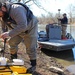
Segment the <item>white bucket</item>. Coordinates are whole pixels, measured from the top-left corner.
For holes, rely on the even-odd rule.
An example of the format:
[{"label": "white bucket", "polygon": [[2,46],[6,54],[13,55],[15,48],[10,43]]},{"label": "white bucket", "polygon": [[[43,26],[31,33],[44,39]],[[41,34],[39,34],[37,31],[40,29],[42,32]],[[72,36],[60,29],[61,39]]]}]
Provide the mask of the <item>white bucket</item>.
[{"label": "white bucket", "polygon": [[0,57],[0,65],[6,65],[7,63],[6,58],[4,57]]},{"label": "white bucket", "polygon": [[13,59],[13,65],[24,65],[24,61],[20,59]]}]

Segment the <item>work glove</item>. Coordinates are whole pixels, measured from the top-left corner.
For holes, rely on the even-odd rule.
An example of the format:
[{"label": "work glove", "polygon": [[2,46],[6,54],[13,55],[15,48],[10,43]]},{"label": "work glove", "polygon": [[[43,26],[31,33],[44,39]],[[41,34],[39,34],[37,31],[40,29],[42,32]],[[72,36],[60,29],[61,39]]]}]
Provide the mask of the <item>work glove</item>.
[{"label": "work glove", "polygon": [[1,38],[3,39],[10,38],[9,33],[10,32],[5,32],[1,34],[0,37]]}]

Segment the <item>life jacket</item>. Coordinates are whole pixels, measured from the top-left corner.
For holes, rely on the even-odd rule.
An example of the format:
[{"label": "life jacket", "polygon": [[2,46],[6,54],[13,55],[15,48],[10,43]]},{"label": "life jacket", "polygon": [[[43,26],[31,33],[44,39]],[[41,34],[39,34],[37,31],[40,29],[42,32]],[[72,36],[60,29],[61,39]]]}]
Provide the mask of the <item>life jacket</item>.
[{"label": "life jacket", "polygon": [[13,27],[9,24],[11,23],[16,24],[16,22],[11,18],[9,14],[10,14],[11,6],[14,4],[22,5],[27,11],[26,18],[27,16],[27,23],[28,23],[32,20],[33,16],[33,13],[32,12],[25,4],[21,3],[14,3],[10,5],[9,12],[5,14],[2,18],[5,23],[6,21],[7,26],[13,29]]}]

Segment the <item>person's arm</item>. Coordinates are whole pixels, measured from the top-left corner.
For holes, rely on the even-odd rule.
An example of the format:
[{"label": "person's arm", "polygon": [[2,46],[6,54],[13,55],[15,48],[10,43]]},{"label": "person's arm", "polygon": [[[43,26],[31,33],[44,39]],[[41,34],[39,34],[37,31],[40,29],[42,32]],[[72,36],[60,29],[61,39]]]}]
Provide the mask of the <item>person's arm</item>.
[{"label": "person's arm", "polygon": [[58,18],[59,21],[62,21],[62,18]]},{"label": "person's arm", "polygon": [[13,37],[20,34],[21,32],[25,32],[27,28],[27,19],[26,14],[24,10],[26,9],[24,8],[19,7],[13,10],[13,15],[12,13],[13,18],[16,22],[17,26],[9,32],[9,36],[12,37]]}]

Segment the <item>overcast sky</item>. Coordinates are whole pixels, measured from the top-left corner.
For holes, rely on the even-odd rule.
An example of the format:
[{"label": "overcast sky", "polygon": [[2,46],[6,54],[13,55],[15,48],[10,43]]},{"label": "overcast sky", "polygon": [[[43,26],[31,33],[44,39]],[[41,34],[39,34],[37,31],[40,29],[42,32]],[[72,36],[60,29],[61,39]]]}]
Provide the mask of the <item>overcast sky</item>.
[{"label": "overcast sky", "polygon": [[[75,0],[40,0],[41,4],[41,7],[42,5],[44,9],[50,12],[54,13],[58,13],[58,9],[61,9],[61,12],[65,13],[66,12],[69,10],[69,6],[72,4],[73,5],[75,5]],[[33,11],[36,16],[40,16],[42,14],[46,14],[46,12],[41,9],[40,10],[37,6],[33,5],[32,8]]]}]

